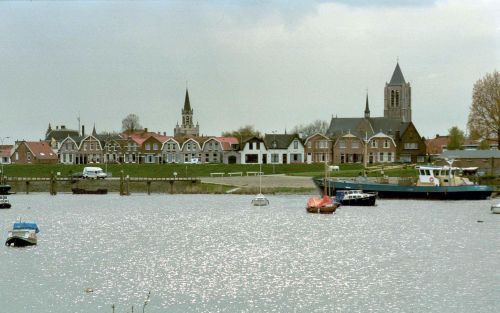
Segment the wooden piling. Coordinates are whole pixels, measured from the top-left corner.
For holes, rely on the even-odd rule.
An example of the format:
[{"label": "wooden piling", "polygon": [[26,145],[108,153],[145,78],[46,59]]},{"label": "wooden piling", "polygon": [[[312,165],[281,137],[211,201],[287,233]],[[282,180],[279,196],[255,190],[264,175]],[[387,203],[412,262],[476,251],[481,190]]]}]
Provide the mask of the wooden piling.
[{"label": "wooden piling", "polygon": [[147,186],[147,192],[149,196],[151,193],[151,181],[148,181],[146,182]]}]

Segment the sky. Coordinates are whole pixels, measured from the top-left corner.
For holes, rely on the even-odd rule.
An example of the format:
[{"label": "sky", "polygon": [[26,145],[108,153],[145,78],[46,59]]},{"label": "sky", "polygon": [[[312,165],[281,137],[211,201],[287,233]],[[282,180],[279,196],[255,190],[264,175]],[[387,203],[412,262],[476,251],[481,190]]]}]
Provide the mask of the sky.
[{"label": "sky", "polygon": [[500,1],[476,0],[451,1],[383,0],[292,1],[288,0],[210,1],[98,1],[0,2],[0,139],[9,144],[17,140],[42,140],[49,123],[77,129],[77,116],[89,131],[95,125],[97,131],[121,131],[121,120],[130,113],[138,114],[142,125],[152,131],[160,131],[172,136],[174,127],[180,120],[187,84],[195,121],[199,122],[202,135],[216,135],[251,124],[262,133],[282,132],[318,119],[330,121],[331,117],[363,117],[367,91],[372,116],[383,116],[383,92],[398,60],[405,78],[412,86],[413,121],[422,136],[445,135],[453,125],[465,130],[474,83],[486,74],[500,69]]}]

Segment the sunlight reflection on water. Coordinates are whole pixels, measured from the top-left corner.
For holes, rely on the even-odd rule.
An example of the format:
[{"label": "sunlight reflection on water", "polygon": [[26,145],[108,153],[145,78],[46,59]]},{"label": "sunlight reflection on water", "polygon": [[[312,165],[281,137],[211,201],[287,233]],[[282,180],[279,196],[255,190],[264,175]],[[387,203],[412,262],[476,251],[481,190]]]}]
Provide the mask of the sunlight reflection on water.
[{"label": "sunlight reflection on water", "polygon": [[[17,217],[37,222],[41,229],[38,246],[23,249],[1,248],[0,259],[3,270],[0,291],[0,306],[10,312],[111,312],[111,304],[115,304],[118,312],[126,312],[133,304],[138,312],[149,290],[152,296],[145,312],[441,312],[496,312],[499,308],[498,268],[500,216],[488,213],[492,200],[455,202],[379,200],[377,207],[342,207],[334,216],[305,214],[306,196],[270,196],[271,206],[255,208],[250,205],[251,196],[225,195],[191,195],[75,196],[62,194],[54,197],[40,194],[10,196],[15,208],[0,211],[0,227],[5,231]],[[84,292],[91,287],[93,292]]]}]

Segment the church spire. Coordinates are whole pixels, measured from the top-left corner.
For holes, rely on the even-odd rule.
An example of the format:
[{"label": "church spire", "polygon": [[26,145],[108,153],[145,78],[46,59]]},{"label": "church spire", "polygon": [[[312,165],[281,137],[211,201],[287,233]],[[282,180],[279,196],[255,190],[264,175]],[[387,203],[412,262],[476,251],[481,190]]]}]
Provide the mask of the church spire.
[{"label": "church spire", "polygon": [[366,101],[364,115],[365,118],[370,118],[370,111],[369,106],[368,95],[368,91],[366,94]]},{"label": "church spire", "polygon": [[94,137],[98,135],[97,134],[95,127],[95,122],[94,124],[92,133],[92,137],[93,135]]},{"label": "church spire", "polygon": [[389,84],[392,85],[403,85],[406,83],[398,62],[397,63],[392,76]]},{"label": "church spire", "polygon": [[186,93],[185,98],[184,109],[182,110],[186,111],[184,112],[191,111],[190,101],[189,98],[188,90],[186,87]]}]

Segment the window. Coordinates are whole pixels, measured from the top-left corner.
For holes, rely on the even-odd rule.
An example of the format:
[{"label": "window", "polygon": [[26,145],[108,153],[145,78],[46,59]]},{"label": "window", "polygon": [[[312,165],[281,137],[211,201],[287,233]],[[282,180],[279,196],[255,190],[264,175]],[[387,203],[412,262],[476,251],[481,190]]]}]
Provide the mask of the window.
[{"label": "window", "polygon": [[153,150],[158,150],[158,145],[159,144],[155,143],[153,145]]},{"label": "window", "polygon": [[352,148],[359,148],[359,141],[358,140],[354,140],[353,142],[352,140]]},{"label": "window", "polygon": [[418,148],[418,144],[416,143],[405,143],[404,145],[404,149],[411,150],[417,150]]},{"label": "window", "polygon": [[344,140],[340,140],[339,143],[339,147],[342,148],[346,148],[346,144]]},{"label": "window", "polygon": [[151,146],[148,142],[145,146],[145,150],[151,150]]},{"label": "window", "polygon": [[293,147],[294,149],[298,149],[298,141],[294,141],[293,143]]},{"label": "window", "polygon": [[373,148],[377,148],[377,142],[374,138],[371,142],[371,147]]},{"label": "window", "polygon": [[310,150],[312,147],[312,142],[310,141],[307,143],[307,146]]},{"label": "window", "polygon": [[271,163],[279,163],[279,154],[274,153],[272,154],[271,155]]},{"label": "window", "polygon": [[385,153],[381,152],[379,154],[379,162],[383,162],[384,160],[384,154]]},{"label": "window", "polygon": [[389,148],[389,140],[385,139],[387,140],[384,140],[384,148]]},{"label": "window", "polygon": [[94,150],[94,144],[92,143],[90,143],[90,149],[91,151]]},{"label": "window", "polygon": [[387,160],[389,162],[393,162],[392,157],[392,153],[390,152],[388,152],[387,157],[388,155]]},{"label": "window", "polygon": [[417,161],[418,163],[422,163],[425,162],[425,156],[417,156]]},{"label": "window", "polygon": [[253,150],[253,144],[251,141],[249,144],[249,150]]},{"label": "window", "polygon": [[88,150],[87,149],[87,143],[84,143],[84,151]]},{"label": "window", "polygon": [[257,142],[256,145],[256,149],[259,150],[260,150],[260,142]]}]

